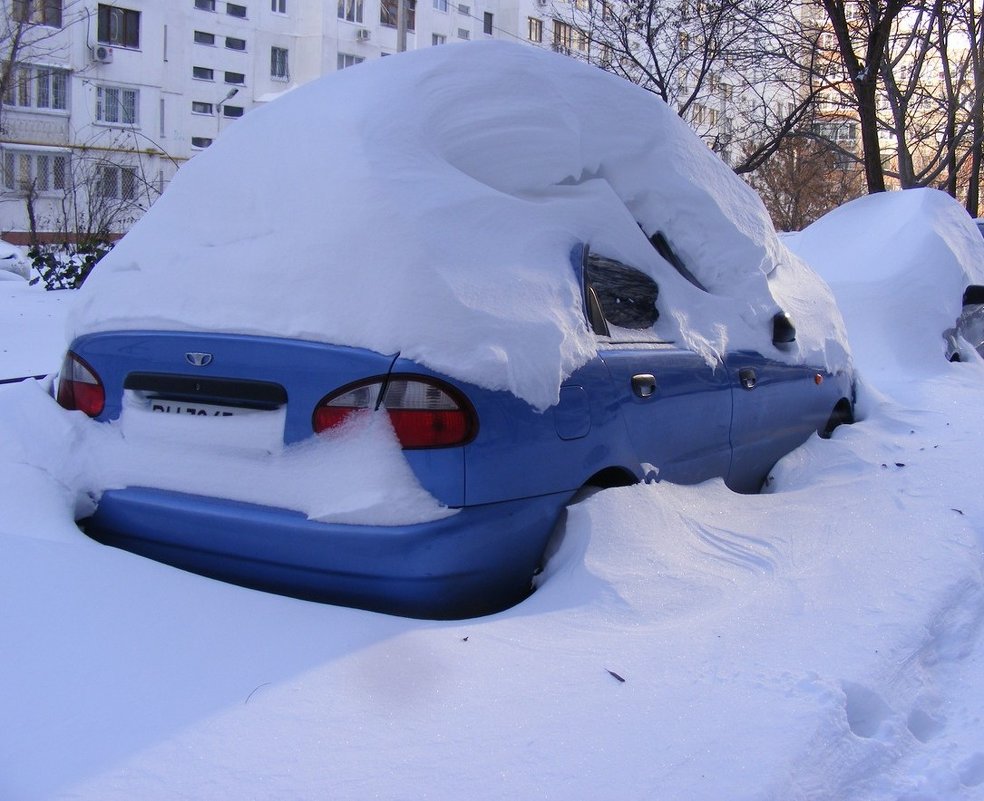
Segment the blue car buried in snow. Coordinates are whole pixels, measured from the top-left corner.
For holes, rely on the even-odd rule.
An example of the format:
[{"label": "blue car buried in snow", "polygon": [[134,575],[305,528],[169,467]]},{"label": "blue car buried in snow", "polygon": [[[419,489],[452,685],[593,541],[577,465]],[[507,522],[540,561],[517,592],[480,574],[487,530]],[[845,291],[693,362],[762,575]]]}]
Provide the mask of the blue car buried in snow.
[{"label": "blue car buried in snow", "polygon": [[[102,332],[78,337],[67,354],[58,385],[58,403],[103,421],[119,418],[126,392],[157,413],[226,416],[285,412],[283,437],[290,444],[339,425],[357,411],[385,409],[417,479],[438,500],[459,512],[439,520],[402,526],[371,526],[315,522],[299,512],[147,487],[107,490],[84,529],[97,540],[211,577],[292,596],[416,617],[461,618],[498,611],[526,597],[559,515],[577,490],[587,485],[624,485],[651,478],[689,484],[720,476],[736,491],[757,491],[775,461],[815,432],[825,435],[853,417],[852,375],[747,352],[729,353],[718,369],[676,343],[656,341],[648,334],[659,313],[658,288],[652,277],[578,246],[571,264],[582,283],[584,323],[598,340],[598,355],[563,381],[559,402],[542,413],[512,394],[469,385],[392,354],[273,337],[152,331]],[[771,323],[774,346],[780,350],[795,341],[795,330],[786,315],[778,314]]]},{"label": "blue car buried in snow", "polygon": [[[91,448],[117,437],[106,475],[92,468],[82,526],[99,540],[194,572],[283,594],[411,616],[459,618],[501,610],[526,596],[563,509],[580,488],[654,480],[693,483],[720,476],[736,491],[757,491],[774,462],[810,436],[853,418],[853,381],[843,325],[828,288],[780,244],[760,200],[665,106],[637,87],[570,58],[517,45],[494,42],[418,51],[362,64],[299,88],[245,117],[180,171],[157,203],[96,267],[80,292],[57,394],[61,405],[93,417]],[[255,461],[220,461],[228,446],[263,442]],[[362,439],[348,437],[364,421],[386,423]],[[114,470],[123,452],[140,470]],[[416,514],[418,494],[434,511]]]}]

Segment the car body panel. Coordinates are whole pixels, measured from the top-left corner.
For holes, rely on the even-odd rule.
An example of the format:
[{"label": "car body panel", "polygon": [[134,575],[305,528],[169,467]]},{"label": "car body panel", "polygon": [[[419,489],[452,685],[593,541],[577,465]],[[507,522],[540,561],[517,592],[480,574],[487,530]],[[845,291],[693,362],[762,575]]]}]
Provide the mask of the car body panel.
[{"label": "car body panel", "polygon": [[96,540],[196,573],[242,585],[315,601],[341,604],[407,616],[434,618],[461,618],[490,613],[515,603],[528,594],[530,581],[529,565],[537,563],[570,492],[502,503],[469,507],[451,516],[430,523],[400,526],[356,526],[313,522],[298,512],[148,488],[135,487],[105,492],[94,515],[84,522],[86,532]]},{"label": "car body panel", "polygon": [[[648,463],[657,468],[659,479],[679,483],[696,483],[712,477],[727,476],[731,458],[729,439],[732,398],[728,375],[723,369],[710,367],[699,355],[670,344],[622,343],[606,346],[601,355],[611,374],[617,404],[627,429],[637,463]],[[650,394],[634,386],[633,378],[652,376],[654,384]]]},{"label": "car body panel", "polygon": [[726,369],[732,380],[734,402],[731,429],[732,460],[727,484],[737,491],[754,492],[759,489],[766,475],[778,458],[799,445],[813,433],[822,430],[835,406],[841,398],[851,399],[853,392],[849,376],[835,376],[822,369],[776,361],[756,353],[740,352],[726,357]]}]

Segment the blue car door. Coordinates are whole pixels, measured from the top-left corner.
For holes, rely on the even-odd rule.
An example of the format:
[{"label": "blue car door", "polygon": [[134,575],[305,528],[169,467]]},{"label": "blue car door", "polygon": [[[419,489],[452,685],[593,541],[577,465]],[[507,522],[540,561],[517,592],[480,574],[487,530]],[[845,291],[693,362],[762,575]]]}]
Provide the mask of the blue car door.
[{"label": "blue car door", "polygon": [[736,491],[757,492],[769,471],[779,458],[799,445],[823,424],[832,409],[832,403],[827,393],[819,389],[823,374],[805,365],[784,363],[756,353],[739,352],[727,355],[727,369],[733,381],[734,410],[731,429],[732,461],[728,482]]},{"label": "blue car door", "polygon": [[732,394],[729,377],[725,369],[710,367],[699,355],[670,343],[657,341],[652,329],[658,317],[657,303],[658,287],[650,277],[620,262],[588,253],[581,257],[581,271],[588,321],[598,338],[599,355],[610,373],[618,412],[625,424],[630,442],[640,463],[655,466],[659,479],[690,484],[716,476],[727,477],[731,459],[730,435]]}]

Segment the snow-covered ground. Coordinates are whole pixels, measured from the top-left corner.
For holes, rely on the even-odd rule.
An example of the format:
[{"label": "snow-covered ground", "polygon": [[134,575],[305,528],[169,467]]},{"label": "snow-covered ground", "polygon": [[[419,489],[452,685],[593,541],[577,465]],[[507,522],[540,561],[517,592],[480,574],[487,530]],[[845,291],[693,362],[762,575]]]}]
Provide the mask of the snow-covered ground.
[{"label": "snow-covered ground", "polygon": [[[0,801],[220,799],[653,799],[658,801],[984,799],[984,495],[978,486],[984,361],[946,362],[941,331],[957,318],[962,280],[983,282],[984,241],[939,193],[915,193],[881,215],[875,198],[786,242],[832,280],[861,377],[857,424],[811,440],[778,464],[763,495],[736,495],[717,480],[688,488],[663,483],[597,492],[572,504],[536,593],[497,616],[448,623],[411,620],[283,598],[195,576],[91,541],[72,522],[93,463],[80,414],[58,411],[41,381],[0,386]],[[578,135],[564,145],[530,134],[492,147],[533,146],[554,192],[536,218],[551,233],[542,241],[521,236],[511,261],[490,265],[522,279],[524,258],[558,252],[563,269],[573,241],[606,241],[616,256],[640,256],[647,270],[672,274],[638,230],[637,220],[665,229],[711,290],[703,302],[734,313],[663,321],[699,353],[742,342],[789,299],[805,348],[846,360],[842,324],[826,289],[776,240],[759,203],[666,113],[643,118],[663,125],[672,177],[656,188],[621,164],[593,163],[600,127],[576,119],[568,93],[569,59],[555,69],[526,48],[534,73],[529,120],[555,125],[535,108],[552,100]],[[197,200],[191,189],[228,163],[220,142],[200,157],[79,295],[70,331],[143,324],[193,328],[202,316],[231,331],[268,307],[293,325],[315,320],[305,282],[279,283],[278,246],[303,260],[318,243],[280,235],[291,213],[252,192],[231,198],[245,213],[276,216],[260,231],[229,209],[222,225],[179,227]],[[594,348],[570,292],[492,309],[483,263],[462,284],[452,262],[437,266],[436,288],[485,320],[442,351],[448,327],[420,332],[436,367],[492,342],[499,370],[490,382],[547,406],[561,378]],[[467,215],[451,256],[501,244],[503,224],[545,199],[525,192],[521,174],[464,158],[472,150],[438,147],[462,134],[455,126],[433,140],[440,186],[431,194],[409,179],[403,190]],[[51,372],[60,362],[68,296],[6,282],[0,286],[0,377]],[[256,285],[172,280],[206,269],[216,246],[230,248],[270,292],[256,299]],[[511,356],[523,347],[502,323],[501,308],[517,314],[518,331],[541,330],[537,308],[551,309],[552,351],[518,366]],[[434,243],[396,214],[397,232],[356,246],[424,259]],[[440,99],[453,49],[431,48],[416,77]],[[368,76],[396,69],[394,57],[351,72],[321,100],[356,97]],[[393,325],[379,331],[359,308],[352,316],[363,345],[385,349],[388,335],[415,336]],[[238,123],[227,141],[276,130],[271,105]],[[699,290],[662,274],[661,289],[677,311],[688,309]],[[604,200],[616,226],[596,239],[582,196]],[[577,75],[602,104],[611,79],[591,69]],[[648,153],[652,129],[626,127],[624,142]],[[225,307],[180,287],[230,287]],[[469,77],[492,94],[509,81],[491,69]],[[278,171],[260,158],[250,179],[277,186]],[[430,143],[429,128],[403,127],[395,141]],[[572,231],[548,211],[570,193]],[[478,242],[465,242],[486,207],[492,210]],[[195,258],[180,260],[178,233],[187,234]],[[413,284],[408,273],[382,308]],[[352,185],[371,196],[380,188],[371,180]],[[393,131],[355,130],[367,142]],[[524,296],[543,286],[533,271]],[[314,125],[291,135],[321,137]],[[220,277],[230,263],[213,257]]]},{"label": "snow-covered ground", "polygon": [[[570,507],[565,535],[537,593],[511,610],[486,618],[450,623],[423,622],[287,599],[203,579],[90,541],[73,526],[64,488],[38,469],[4,457],[11,443],[0,443],[0,719],[0,798],[10,801],[49,799],[526,799],[984,799],[984,496],[979,486],[983,365],[926,358],[892,366],[864,363],[865,342],[883,335],[848,315],[863,378],[859,424],[840,428],[829,442],[813,439],[778,466],[768,494],[741,497],[715,481],[694,488],[660,484],[602,491]],[[23,288],[0,293],[0,374],[49,371],[56,365],[66,295]],[[36,385],[0,386],[0,417],[31,431],[25,403],[45,401]],[[936,335],[901,327],[898,336],[923,343]],[[885,259],[903,256],[888,243]]]}]

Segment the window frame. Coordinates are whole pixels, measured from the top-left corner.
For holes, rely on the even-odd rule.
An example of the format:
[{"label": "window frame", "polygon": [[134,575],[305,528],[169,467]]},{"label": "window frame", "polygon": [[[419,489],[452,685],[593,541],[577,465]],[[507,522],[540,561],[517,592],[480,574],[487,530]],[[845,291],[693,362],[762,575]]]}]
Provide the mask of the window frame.
[{"label": "window frame", "polygon": [[[128,165],[120,165],[107,162],[103,162],[96,165],[96,179],[97,197],[114,200],[127,201],[137,201],[138,171],[136,167]],[[107,177],[112,175],[112,192],[106,192],[109,183]],[[129,182],[125,179],[129,175]]]},{"label": "window frame", "polygon": [[213,33],[197,30],[193,30],[193,39],[194,43],[209,46],[216,46],[215,43],[216,35]]},{"label": "window frame", "polygon": [[[380,0],[380,25],[389,28],[393,28],[397,27],[398,0]],[[408,2],[406,10],[406,21],[407,31],[415,32],[415,9]]]},{"label": "window frame", "polygon": [[[224,48],[238,52],[247,52],[247,40],[239,37],[227,36],[224,39]],[[241,42],[241,48],[239,45]]]},{"label": "window frame", "polygon": [[141,11],[103,3],[99,3],[97,7],[97,43],[127,49],[140,50],[140,23]]},{"label": "window frame", "polygon": [[[69,151],[53,150],[35,150],[30,148],[12,147],[0,148],[0,190],[3,194],[23,196],[31,193],[43,196],[56,196],[64,193],[69,188],[71,155]],[[45,164],[44,173],[46,175],[45,186],[39,188],[36,183],[40,163]],[[24,182],[21,172],[26,162],[30,180]]]},{"label": "window frame", "polygon": [[337,54],[337,71],[355,66],[365,61],[364,57],[339,51]]},{"label": "window frame", "polygon": [[289,49],[283,47],[271,46],[270,59],[270,75],[271,79],[279,81],[289,81],[290,77],[289,66]]},{"label": "window frame", "polygon": [[543,39],[543,21],[540,17],[528,17],[528,41],[535,43],[542,43]]},{"label": "window frame", "polygon": [[[96,88],[96,106],[95,119],[97,123],[110,126],[131,128],[139,126],[139,110],[140,90],[131,87],[109,84],[98,84]],[[106,114],[112,108],[115,116],[125,118],[126,107],[124,98],[128,95],[132,97],[132,120],[120,119],[110,119]],[[108,97],[109,93],[118,93],[114,101]]]},{"label": "window frame", "polygon": [[11,8],[11,17],[14,22],[58,28],[63,28],[63,0],[13,0]]},{"label": "window frame", "polygon": [[[237,3],[232,3],[226,2],[226,13],[227,15],[237,19],[248,19],[248,10],[247,6]],[[236,9],[236,12],[231,11],[230,9]],[[240,9],[242,13],[238,13]]]},{"label": "window frame", "polygon": [[271,12],[273,13],[286,15],[287,13],[286,7],[287,0],[271,0]]},{"label": "window frame", "polygon": [[345,21],[359,24],[363,24],[364,20],[364,0],[338,0],[338,19]]},{"label": "window frame", "polygon": [[[215,72],[214,68],[195,66],[193,64],[193,79],[198,80],[214,82],[215,80]],[[208,78],[203,75],[196,74],[196,71],[208,72]]]},{"label": "window frame", "polygon": [[[26,63],[17,63],[13,66],[6,94],[0,100],[3,105],[13,109],[28,109],[45,113],[68,114],[68,95],[70,83],[69,78],[70,70],[61,68],[42,66]],[[46,103],[41,103],[41,91],[45,91]]]}]

